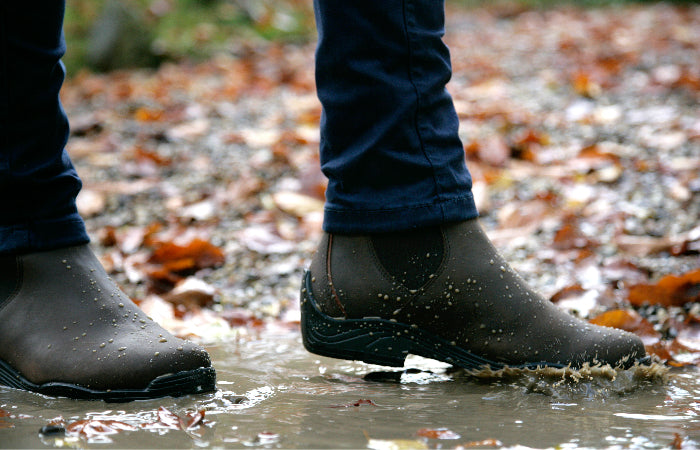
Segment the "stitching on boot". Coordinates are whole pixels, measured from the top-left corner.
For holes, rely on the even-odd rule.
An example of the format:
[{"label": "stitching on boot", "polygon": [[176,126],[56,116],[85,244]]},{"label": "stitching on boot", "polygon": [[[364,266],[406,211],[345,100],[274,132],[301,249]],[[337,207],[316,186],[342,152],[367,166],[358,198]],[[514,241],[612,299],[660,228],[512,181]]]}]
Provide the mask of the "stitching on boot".
[{"label": "stitching on boot", "polygon": [[23,266],[23,262],[20,256],[15,256],[15,261],[16,281],[14,289],[10,293],[6,299],[0,299],[0,310],[2,309],[16,297],[19,293],[23,284],[23,272],[24,274]]},{"label": "stitching on boot", "polygon": [[333,236],[332,234],[329,234],[328,244],[326,254],[326,270],[328,278],[331,294],[337,305],[343,314],[344,317],[347,318],[347,314],[343,305],[339,298],[333,282],[331,268],[331,263]]}]

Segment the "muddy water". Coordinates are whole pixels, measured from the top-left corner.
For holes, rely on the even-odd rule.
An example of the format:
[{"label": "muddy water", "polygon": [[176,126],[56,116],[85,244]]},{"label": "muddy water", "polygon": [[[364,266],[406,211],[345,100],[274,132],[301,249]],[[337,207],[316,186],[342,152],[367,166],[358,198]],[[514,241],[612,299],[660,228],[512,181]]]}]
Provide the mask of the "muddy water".
[{"label": "muddy water", "polygon": [[[611,376],[603,374],[573,382],[558,375],[528,374],[482,379],[459,372],[453,373],[437,362],[415,358],[409,362],[415,369],[402,373],[364,364],[315,357],[302,349],[298,330],[291,329],[270,329],[209,346],[218,374],[218,392],[209,395],[121,404],[53,399],[0,387],[0,422],[0,448],[72,447],[77,448],[188,448],[192,447],[235,448],[453,448],[487,440],[507,446],[582,448],[665,448],[680,438],[687,447],[700,446],[700,374],[696,369],[672,370],[662,378],[631,370]],[[106,428],[99,432],[40,434],[39,430],[60,415],[66,425],[93,420],[126,425],[130,430],[111,433]],[[187,413],[205,410],[204,424],[185,430],[161,422],[158,411],[161,406],[185,419]]]}]

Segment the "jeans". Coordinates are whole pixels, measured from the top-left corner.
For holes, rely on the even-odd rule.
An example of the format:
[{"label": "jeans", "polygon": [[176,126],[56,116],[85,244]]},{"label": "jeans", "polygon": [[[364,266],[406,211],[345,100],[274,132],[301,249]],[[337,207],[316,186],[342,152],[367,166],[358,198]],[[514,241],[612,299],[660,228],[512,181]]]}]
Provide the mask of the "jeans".
[{"label": "jeans", "polygon": [[324,230],[336,233],[388,232],[469,219],[478,216],[471,192],[471,178],[465,164],[464,148],[458,137],[458,118],[445,87],[451,76],[450,52],[441,40],[444,33],[444,4],[442,0],[314,0],[319,38],[316,59],[316,80],[318,95],[323,107],[321,123],[321,168],[330,181],[326,193]]},{"label": "jeans", "polygon": [[88,242],[88,236],[75,204],[75,197],[80,189],[81,183],[64,149],[68,135],[68,123],[58,97],[65,72],[60,60],[65,50],[62,29],[64,3],[58,0],[42,1],[40,8],[29,3],[6,1],[0,3],[0,254],[27,252],[75,245]]},{"label": "jeans", "polygon": [[[388,232],[469,219],[478,216],[471,192],[471,178],[465,164],[463,147],[458,137],[458,121],[451,98],[444,88],[451,75],[449,53],[441,38],[444,32],[444,5],[442,0],[314,0],[319,38],[316,61],[317,91],[323,107],[320,150],[322,170],[329,179],[324,224],[325,231],[336,233]],[[40,15],[26,4],[9,1],[0,3],[0,193],[0,253],[37,251],[89,242],[85,227],[76,210],[75,197],[82,185],[64,149],[68,135],[68,123],[58,97],[65,72],[60,60],[66,48],[61,30],[65,1],[43,1]]]}]

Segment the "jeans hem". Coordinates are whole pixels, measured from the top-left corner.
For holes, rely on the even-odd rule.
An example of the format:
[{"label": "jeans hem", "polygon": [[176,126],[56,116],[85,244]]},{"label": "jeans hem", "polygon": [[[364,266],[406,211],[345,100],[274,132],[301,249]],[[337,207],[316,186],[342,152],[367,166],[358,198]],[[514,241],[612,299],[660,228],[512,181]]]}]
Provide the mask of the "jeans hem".
[{"label": "jeans hem", "polygon": [[479,216],[472,194],[467,195],[457,198],[434,203],[396,208],[390,208],[379,210],[358,210],[336,209],[326,206],[324,213],[324,219],[323,230],[329,233],[348,234],[362,234],[401,231],[473,219]]},{"label": "jeans hem", "polygon": [[90,242],[83,220],[77,212],[63,218],[12,225],[0,225],[0,254],[17,254],[51,250],[53,249],[85,244]]}]

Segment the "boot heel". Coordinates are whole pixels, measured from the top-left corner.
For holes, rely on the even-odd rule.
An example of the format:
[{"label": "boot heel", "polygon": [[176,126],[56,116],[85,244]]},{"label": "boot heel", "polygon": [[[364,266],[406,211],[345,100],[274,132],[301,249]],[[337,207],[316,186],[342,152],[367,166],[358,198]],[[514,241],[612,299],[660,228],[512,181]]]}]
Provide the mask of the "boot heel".
[{"label": "boot heel", "polygon": [[319,310],[313,298],[310,283],[311,276],[308,271],[304,276],[300,298],[301,306],[301,329],[304,346],[309,352],[334,358],[363,361],[367,363],[395,367],[403,367],[405,359],[410,350],[411,344],[410,340],[401,337],[401,326],[390,321],[379,319],[335,319],[325,314]]}]

